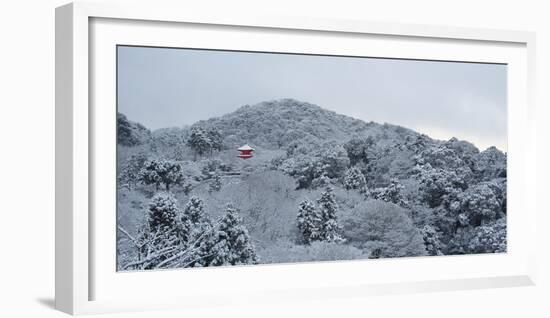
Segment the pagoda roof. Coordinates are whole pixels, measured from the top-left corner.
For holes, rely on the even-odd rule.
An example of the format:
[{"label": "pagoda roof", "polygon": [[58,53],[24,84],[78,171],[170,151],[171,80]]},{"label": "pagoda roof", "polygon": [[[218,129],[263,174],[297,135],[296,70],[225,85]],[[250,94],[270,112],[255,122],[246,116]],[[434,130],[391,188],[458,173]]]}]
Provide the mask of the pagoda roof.
[{"label": "pagoda roof", "polygon": [[251,147],[247,144],[244,145],[237,149],[237,150],[242,151],[253,150],[255,149]]}]

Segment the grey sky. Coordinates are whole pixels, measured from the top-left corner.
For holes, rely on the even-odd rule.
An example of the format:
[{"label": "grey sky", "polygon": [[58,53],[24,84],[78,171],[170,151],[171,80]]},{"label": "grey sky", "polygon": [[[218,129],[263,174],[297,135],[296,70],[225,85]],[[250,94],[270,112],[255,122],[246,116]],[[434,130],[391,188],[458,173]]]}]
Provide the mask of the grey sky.
[{"label": "grey sky", "polygon": [[118,47],[118,108],[132,120],[137,121],[152,129],[185,125],[233,111],[242,105],[283,98],[292,98],[316,104],[324,108],[367,121],[384,122],[401,125],[438,139],[448,139],[453,136],[470,141],[482,150],[493,145],[506,152],[507,107],[506,102],[506,65],[359,58],[194,50],[132,47]]}]

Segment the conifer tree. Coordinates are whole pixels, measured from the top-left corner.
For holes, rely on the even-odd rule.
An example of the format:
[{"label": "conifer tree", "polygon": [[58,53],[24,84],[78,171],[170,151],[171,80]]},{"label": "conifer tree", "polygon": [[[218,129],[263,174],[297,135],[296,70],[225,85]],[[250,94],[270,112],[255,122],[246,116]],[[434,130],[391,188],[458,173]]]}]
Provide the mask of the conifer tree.
[{"label": "conifer tree", "polygon": [[184,208],[181,214],[180,221],[182,229],[181,234],[182,238],[185,242],[189,242],[195,239],[203,232],[206,225],[211,223],[204,212],[204,202],[199,198],[195,196],[192,196],[187,203]]},{"label": "conifer tree", "polygon": [[180,219],[183,229],[182,236],[187,244],[189,249],[193,251],[193,255],[189,258],[196,260],[186,265],[192,267],[200,267],[209,266],[213,258],[213,248],[215,244],[214,235],[216,232],[214,227],[208,216],[204,211],[205,206],[203,200],[193,195],[189,200],[184,208]]},{"label": "conifer tree", "polygon": [[179,212],[176,199],[171,194],[165,193],[159,193],[152,198],[148,206],[147,215],[147,224],[140,229],[137,241],[139,248],[138,252],[139,256],[138,259],[147,260],[139,264],[137,268],[144,269],[150,269],[154,268],[177,252],[176,248],[181,242],[179,221],[176,219]]},{"label": "conifer tree", "polygon": [[153,159],[145,162],[143,166],[138,175],[138,178],[142,183],[147,185],[154,184],[158,190],[160,185],[163,184],[165,185],[167,191],[169,191],[172,184],[181,184],[184,178],[181,165],[173,161],[165,160],[159,160]]},{"label": "conifer tree", "polygon": [[167,230],[173,229],[177,227],[177,216],[179,212],[177,205],[177,202],[173,195],[166,193],[157,193],[151,200],[148,206],[148,221],[150,229],[153,232],[158,230],[169,229]]},{"label": "conifer tree", "polygon": [[308,200],[305,200],[300,203],[299,207],[299,211],[297,217],[297,225],[301,235],[301,239],[305,244],[309,244],[314,241],[321,240],[321,228],[322,224],[321,222],[321,218],[312,202]]},{"label": "conifer tree", "polygon": [[221,131],[216,128],[211,128],[213,129],[208,130],[207,135],[210,141],[210,154],[212,154],[212,150],[220,151],[222,148],[223,140],[223,136],[221,132]]},{"label": "conifer tree", "polygon": [[253,245],[250,241],[250,238],[247,230],[242,224],[242,219],[239,217],[237,209],[228,204],[226,213],[222,218],[219,223],[215,237],[216,244],[212,247],[214,255],[212,261],[212,265],[218,266],[223,265],[233,265],[256,264],[259,262]]},{"label": "conifer tree", "polygon": [[347,190],[351,190],[353,189],[362,191],[365,189],[366,185],[366,180],[363,174],[360,170],[360,169],[354,166],[354,167],[349,168],[346,172],[344,179],[344,186]]},{"label": "conifer tree", "polygon": [[187,203],[184,208],[182,215],[182,220],[189,221],[193,224],[198,224],[202,222],[206,219],[204,212],[204,202],[198,197],[192,196]]},{"label": "conifer tree", "polygon": [[201,156],[211,149],[211,141],[207,133],[203,128],[199,127],[193,127],[190,135],[187,141],[187,145],[195,152],[195,160],[197,155]]},{"label": "conifer tree", "polygon": [[339,234],[340,229],[338,224],[336,215],[338,208],[332,189],[329,185],[321,195],[317,202],[319,206],[319,214],[321,218],[321,239],[325,241],[332,242],[339,242],[343,241],[342,237]]}]

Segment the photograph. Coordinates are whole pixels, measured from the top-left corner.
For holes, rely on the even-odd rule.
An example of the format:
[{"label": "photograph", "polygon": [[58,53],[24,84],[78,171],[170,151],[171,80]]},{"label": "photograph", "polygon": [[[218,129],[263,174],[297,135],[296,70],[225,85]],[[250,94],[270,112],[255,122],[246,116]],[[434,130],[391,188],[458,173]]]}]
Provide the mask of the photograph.
[{"label": "photograph", "polygon": [[117,272],[206,267],[358,260],[479,254],[507,252],[507,65],[503,63],[401,59],[371,56],[354,56],[117,45],[116,50],[116,166]]}]

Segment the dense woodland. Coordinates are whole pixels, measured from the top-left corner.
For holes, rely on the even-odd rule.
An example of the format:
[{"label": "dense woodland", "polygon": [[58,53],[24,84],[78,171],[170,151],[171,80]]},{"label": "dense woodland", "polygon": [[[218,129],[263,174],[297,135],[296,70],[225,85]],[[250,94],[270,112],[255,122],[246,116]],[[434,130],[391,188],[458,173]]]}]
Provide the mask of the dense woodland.
[{"label": "dense woodland", "polygon": [[[399,126],[366,122],[323,109],[318,106],[290,99],[243,106],[227,115],[198,122],[188,127],[158,129],[153,131],[118,113],[118,233],[117,246],[119,270],[129,270],[310,261],[341,260],[506,252],[506,154],[494,147],[481,151],[471,143],[453,138],[447,141],[440,141]],[[246,160],[237,157],[237,148],[245,144],[255,147],[254,157]]]}]

